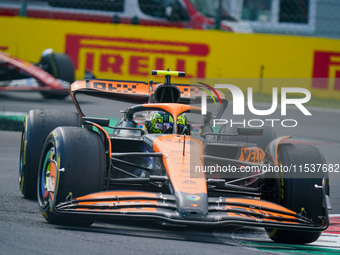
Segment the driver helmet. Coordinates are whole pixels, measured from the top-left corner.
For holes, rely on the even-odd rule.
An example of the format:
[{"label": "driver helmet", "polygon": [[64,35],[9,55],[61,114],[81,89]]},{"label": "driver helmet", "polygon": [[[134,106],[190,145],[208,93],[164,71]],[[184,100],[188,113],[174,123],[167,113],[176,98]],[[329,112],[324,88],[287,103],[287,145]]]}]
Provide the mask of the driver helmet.
[{"label": "driver helmet", "polygon": [[[168,113],[160,111],[158,111],[153,114],[150,124],[149,132],[152,133],[160,133],[158,134],[165,133],[172,133],[174,121],[172,116]],[[187,124],[187,119],[184,113],[177,117],[177,127],[180,128],[180,133]]]},{"label": "driver helmet", "polygon": [[177,121],[177,133],[180,134],[189,134],[188,123],[186,115],[183,113],[179,115],[178,114]]}]

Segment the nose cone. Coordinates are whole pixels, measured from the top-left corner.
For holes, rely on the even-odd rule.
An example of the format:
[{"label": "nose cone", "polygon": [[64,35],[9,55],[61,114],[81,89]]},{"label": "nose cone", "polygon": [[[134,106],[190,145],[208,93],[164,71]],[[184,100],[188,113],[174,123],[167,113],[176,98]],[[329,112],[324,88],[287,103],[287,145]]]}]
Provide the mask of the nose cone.
[{"label": "nose cone", "polygon": [[173,135],[167,135],[156,138],[153,143],[153,148],[155,152],[163,152],[163,162],[171,182],[177,201],[178,210],[177,211],[182,218],[188,220],[202,220],[208,213],[208,208],[207,187],[205,173],[202,171],[195,171],[196,167],[200,168],[204,166],[203,156],[204,152],[204,144],[199,140],[188,136],[188,137]]},{"label": "nose cone", "polygon": [[204,218],[208,213],[208,204],[207,193],[191,194],[184,192],[176,192],[175,194],[177,199],[178,207],[178,212],[181,217],[188,220],[200,220]]}]

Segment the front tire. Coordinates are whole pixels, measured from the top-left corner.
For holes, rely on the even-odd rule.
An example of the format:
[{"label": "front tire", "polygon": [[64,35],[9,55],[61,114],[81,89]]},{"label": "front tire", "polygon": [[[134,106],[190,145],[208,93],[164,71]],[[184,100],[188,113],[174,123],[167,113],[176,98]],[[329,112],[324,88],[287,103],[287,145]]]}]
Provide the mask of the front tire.
[{"label": "front tire", "polygon": [[52,130],[59,126],[80,126],[80,120],[79,115],[73,112],[60,111],[56,110],[42,110],[38,109],[29,111],[23,124],[20,155],[19,176],[19,187],[21,192],[26,198],[35,199],[37,196],[37,176],[41,152],[46,138]]},{"label": "front tire", "polygon": [[[100,137],[97,133],[86,129],[74,127],[58,127],[48,137],[45,143],[39,167],[38,178],[38,200],[41,213],[48,222],[53,224],[68,225],[89,226],[94,222],[94,218],[89,217],[67,216],[56,214],[53,210],[53,206],[65,201],[71,197],[78,197],[103,190],[105,175],[105,153],[104,144]],[[54,175],[51,169],[51,160],[58,167]],[[48,182],[53,183],[52,187]]]},{"label": "front tire", "polygon": [[[316,175],[312,177],[305,174],[298,176],[293,171],[289,172],[281,172],[278,180],[279,182],[279,194],[277,203],[298,213],[303,213],[307,218],[311,219],[317,224],[321,224],[321,219],[318,217],[324,214],[323,193],[322,189],[316,189],[315,184],[321,186],[324,177],[328,184],[328,173],[310,173]],[[279,163],[283,166],[300,166],[315,164],[326,164],[325,158],[316,147],[308,145],[298,144],[282,144],[279,148],[278,155]],[[321,231],[310,232],[304,231],[296,231],[276,229],[266,229],[268,235],[273,241],[281,243],[288,243],[297,244],[310,243],[316,241],[322,233]],[[326,193],[329,192],[329,187],[326,187]]]}]

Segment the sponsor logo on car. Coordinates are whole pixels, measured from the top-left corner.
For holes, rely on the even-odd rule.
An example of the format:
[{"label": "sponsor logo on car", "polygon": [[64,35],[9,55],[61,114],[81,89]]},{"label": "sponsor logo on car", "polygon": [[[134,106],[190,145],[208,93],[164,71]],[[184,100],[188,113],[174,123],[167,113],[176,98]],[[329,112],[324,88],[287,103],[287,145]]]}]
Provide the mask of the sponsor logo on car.
[{"label": "sponsor logo on car", "polygon": [[194,185],[198,184],[194,181],[190,180],[187,180],[183,181],[183,184],[190,185]]},{"label": "sponsor logo on car", "polygon": [[200,196],[196,195],[187,195],[186,198],[191,201],[196,201],[200,200]]},{"label": "sponsor logo on car", "polygon": [[264,153],[262,149],[258,148],[242,148],[239,160],[242,161],[250,162],[255,163],[260,163],[263,161],[264,157]]}]

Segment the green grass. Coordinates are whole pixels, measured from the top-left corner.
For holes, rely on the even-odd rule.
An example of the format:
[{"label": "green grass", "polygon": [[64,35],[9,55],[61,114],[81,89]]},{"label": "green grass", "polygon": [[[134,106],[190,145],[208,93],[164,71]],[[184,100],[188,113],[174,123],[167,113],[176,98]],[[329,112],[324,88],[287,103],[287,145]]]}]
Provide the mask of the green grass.
[{"label": "green grass", "polygon": [[0,130],[19,131],[21,131],[23,126],[23,123],[25,116],[12,116],[0,115]]}]

